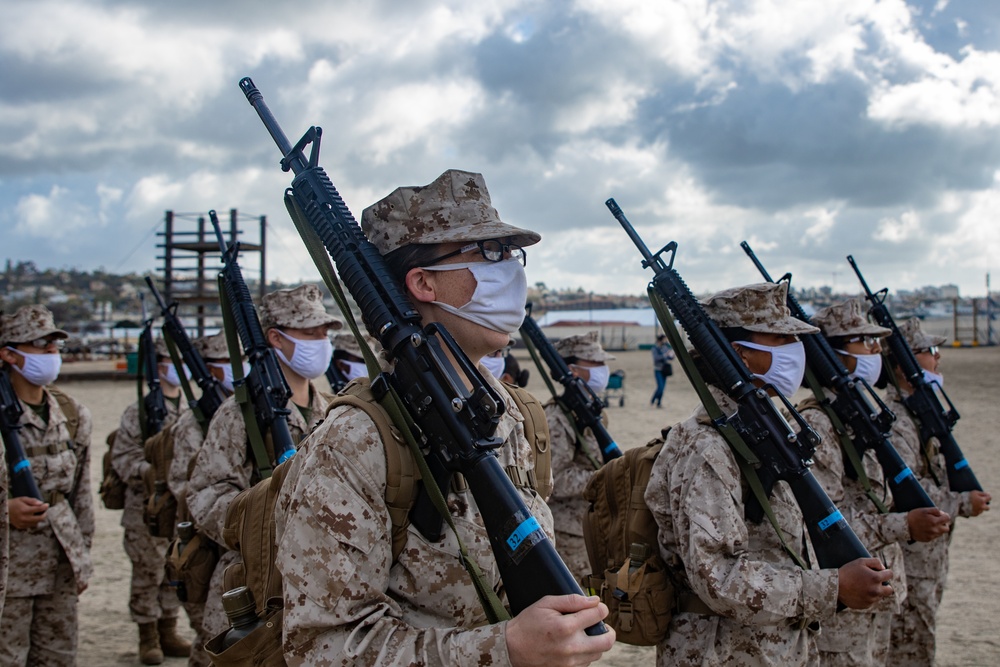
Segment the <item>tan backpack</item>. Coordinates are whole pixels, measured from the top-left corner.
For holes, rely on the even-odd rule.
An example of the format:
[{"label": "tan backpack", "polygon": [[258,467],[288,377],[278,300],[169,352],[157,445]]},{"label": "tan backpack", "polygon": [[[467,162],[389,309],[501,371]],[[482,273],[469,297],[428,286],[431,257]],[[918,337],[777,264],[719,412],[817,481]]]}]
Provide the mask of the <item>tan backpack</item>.
[{"label": "tan backpack", "polygon": [[605,464],[592,476],[582,495],[590,504],[583,526],[585,542],[593,574],[583,582],[584,588],[599,596],[609,609],[609,614],[605,621],[615,629],[617,641],[640,646],[655,645],[665,637],[675,608],[676,596],[673,582],[666,565],[659,555],[657,523],[643,499],[654,461],[661,451],[664,439],[657,439],[643,447],[627,450],[624,455]]},{"label": "tan backpack", "polygon": [[102,460],[102,477],[99,492],[102,503],[108,510],[123,510],[125,506],[126,485],[112,466],[112,452],[118,429],[114,429],[106,438],[107,448]]},{"label": "tan backpack", "polygon": [[143,476],[145,502],[143,510],[143,519],[152,537],[173,538],[178,515],[178,502],[168,487],[167,478],[173,457],[174,445],[173,427],[175,422],[171,422],[144,442],[144,459],[150,464]]},{"label": "tan backpack", "polygon": [[[228,508],[223,537],[227,547],[241,553],[243,562],[231,565],[225,573],[225,590],[245,585],[252,591],[257,605],[257,613],[267,623],[221,654],[211,650],[221,648],[218,636],[205,645],[216,666],[239,665],[242,656],[252,644],[254,651],[263,651],[269,658],[263,665],[284,665],[280,653],[266,649],[274,641],[281,643],[281,614],[274,612],[282,606],[282,587],[280,573],[274,565],[276,556],[274,506],[289,467],[284,463],[275,469],[271,476],[239,494]],[[406,542],[410,511],[416,499],[420,474],[405,439],[371,391],[367,378],[361,378],[350,383],[328,406],[327,414],[336,407],[347,405],[361,409],[372,419],[385,446],[387,481],[385,500],[391,518],[392,560],[396,561]],[[531,485],[545,499],[551,492],[551,456],[547,423],[541,403],[527,391],[516,386],[506,385],[524,418],[524,431],[535,452],[535,470],[530,472],[517,468],[506,471],[516,484]]]}]

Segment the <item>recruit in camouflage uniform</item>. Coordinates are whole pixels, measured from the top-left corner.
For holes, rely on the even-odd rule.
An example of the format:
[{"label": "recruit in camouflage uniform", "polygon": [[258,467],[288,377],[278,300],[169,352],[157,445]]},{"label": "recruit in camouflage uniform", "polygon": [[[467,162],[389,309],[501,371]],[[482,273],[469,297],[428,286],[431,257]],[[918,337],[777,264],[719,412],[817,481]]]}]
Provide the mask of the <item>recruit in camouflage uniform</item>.
[{"label": "recruit in camouflage uniform", "polygon": [[[598,444],[590,429],[585,429],[579,442],[572,421],[553,399],[545,405],[545,413],[550,433],[553,480],[553,490],[547,502],[551,510],[556,531],[556,545],[558,552],[577,580],[590,573],[591,569],[583,536],[583,520],[589,505],[583,498],[583,491],[603,458]],[[565,359],[571,357],[601,364],[616,357],[605,352],[598,341],[598,333],[593,331],[586,334],[565,337],[554,345],[556,352]],[[605,411],[601,419],[607,419]]]},{"label": "recruit in camouflage uniform", "polygon": [[[469,575],[460,562],[456,538],[446,526],[440,542],[431,544],[411,526],[397,561],[392,558],[391,522],[385,501],[387,467],[385,447],[371,419],[357,407],[338,407],[306,442],[292,462],[276,504],[277,565],[283,576],[285,657],[289,665],[506,665],[510,660],[506,635],[507,622],[489,625]],[[402,187],[363,212],[361,226],[382,255],[406,246],[505,238],[524,247],[538,241],[539,235],[501,223],[480,174],[450,170],[426,187]],[[482,570],[486,583],[497,589],[501,583],[483,521],[471,491],[443,489],[460,537]],[[534,467],[533,451],[523,432],[523,418],[503,386],[480,364],[483,379],[504,399],[505,410],[495,434],[505,442],[496,450],[501,466],[519,466],[526,472]],[[532,488],[518,488],[523,501],[551,538],[553,524],[547,506]]]},{"label": "recruit in camouflage uniform", "polygon": [[[0,468],[0,621],[2,616],[7,584],[9,551],[8,544],[9,537],[8,518],[7,497],[9,493],[7,475],[7,467],[5,462]],[[0,450],[3,454],[6,462],[6,454],[5,445],[0,439]]]},{"label": "recruit in camouflage uniform", "polygon": [[[167,478],[168,488],[178,502],[177,521],[191,520],[186,503],[188,478],[196,457],[205,439],[205,431],[192,410],[185,410],[173,424],[173,456]],[[205,603],[184,602],[183,606],[189,617],[191,626],[196,632],[188,662],[189,667],[209,667],[211,661],[203,646],[212,637],[204,631],[203,622]],[[195,348],[214,375],[216,366],[229,365],[229,356],[225,333],[221,332],[211,336],[199,337],[192,341]],[[231,395],[231,367],[228,376],[230,382],[228,386],[223,382],[226,393]]]},{"label": "recruit in camouflage uniform", "polygon": [[[140,638],[139,657],[142,664],[159,664],[165,656],[188,656],[191,646],[176,633],[180,604],[175,590],[165,578],[165,561],[170,539],[151,535],[143,517],[146,501],[144,479],[150,466],[145,457],[145,445],[138,400],[129,405],[122,414],[112,450],[112,466],[127,486],[121,524],[124,529],[123,545],[132,565],[129,601],[129,610],[132,621],[138,625]],[[160,381],[167,413],[163,423],[164,428],[172,424],[180,415],[190,411],[187,402],[182,398],[179,387],[168,384],[160,371]],[[155,344],[158,364],[165,363],[172,364],[165,342],[158,338]]]},{"label": "recruit in camouflage uniform", "polygon": [[[754,523],[744,517],[745,486],[731,447],[713,426],[705,408],[699,405],[690,418],[672,428],[652,468],[645,499],[659,527],[660,552],[675,578],[682,611],[673,615],[666,638],[657,645],[657,665],[687,667],[710,665],[787,667],[819,664],[815,636],[819,621],[834,617],[838,599],[838,572],[834,570],[801,570],[785,551],[769,521]],[[791,317],[786,306],[786,285],[772,283],[730,289],[712,296],[702,304],[709,317],[722,327],[739,327],[763,333],[787,334],[814,333],[819,330]],[[803,557],[804,528],[802,514],[786,482],[776,483],[769,500],[788,545]],[[724,414],[733,414],[738,406],[719,389],[709,387]],[[702,603],[691,603],[689,595],[699,598]]]},{"label": "recruit in camouflage uniform", "polygon": [[[9,579],[0,631],[0,665],[7,667],[30,665],[76,665],[77,638],[77,596],[86,588],[92,574],[90,550],[94,532],[94,513],[89,470],[92,423],[90,410],[70,397],[65,397],[72,405],[77,419],[75,436],[71,439],[68,420],[57,399],[48,389],[42,389],[43,402],[35,407],[21,400],[23,412],[19,434],[38,486],[48,507],[43,520],[31,528],[23,530],[10,526],[9,543]],[[42,305],[25,306],[0,320],[0,345],[11,345],[44,338],[68,338],[66,332],[56,328],[50,311]],[[18,370],[11,369],[13,384]]]},{"label": "recruit in camouflage uniform", "polygon": [[[936,617],[945,586],[949,567],[948,555],[951,534],[946,538],[926,543],[902,544],[907,575],[907,598],[900,613],[893,619],[891,651],[888,664],[899,666],[933,666],[936,644]],[[947,482],[947,468],[936,438],[922,445],[918,425],[902,402],[900,392],[890,383],[886,390],[885,401],[896,416],[892,429],[892,439],[901,457],[919,480],[936,506],[954,518],[973,516],[973,492],[958,493],[950,491]],[[910,318],[899,327],[914,354],[945,343],[946,338],[922,332],[918,318]],[[886,371],[892,372],[891,363],[885,358]]]},{"label": "recruit in camouflage uniform", "polygon": [[[197,454],[186,490],[187,506],[197,528],[224,549],[223,531],[229,505],[238,494],[260,480],[255,462],[249,451],[247,431],[241,408],[234,397],[229,397],[219,408],[212,420],[202,446]],[[325,311],[320,293],[316,285],[304,285],[294,289],[280,290],[264,296],[259,312],[262,329],[266,332],[272,328],[309,328],[323,325],[340,328],[340,320]],[[224,591],[224,575],[226,567],[241,560],[238,552],[224,550],[213,573],[202,620],[203,636],[211,638],[229,629],[229,622],[222,607],[221,595]],[[293,442],[298,442],[321,421],[332,396],[319,390],[308,381],[308,405],[298,406],[290,399],[285,407],[289,409],[288,426]],[[291,371],[281,362],[282,370],[287,380]]]},{"label": "recruit in camouflage uniform", "polygon": [[[832,501],[840,510],[862,543],[894,573],[893,588],[895,595],[866,610],[846,609],[822,623],[822,630],[817,639],[822,664],[833,666],[870,666],[885,665],[888,656],[892,615],[898,612],[906,593],[903,557],[900,543],[910,539],[906,512],[881,513],[866,494],[861,483],[846,474],[851,463],[845,461],[839,438],[830,419],[814,399],[797,407],[801,415],[820,435],[821,441],[813,457],[812,473]],[[827,338],[858,336],[885,337],[891,331],[868,322],[858,301],[850,300],[818,310],[811,320]],[[875,495],[891,506],[892,497],[874,452],[869,448],[861,459]],[[833,391],[825,390],[832,400]]]}]

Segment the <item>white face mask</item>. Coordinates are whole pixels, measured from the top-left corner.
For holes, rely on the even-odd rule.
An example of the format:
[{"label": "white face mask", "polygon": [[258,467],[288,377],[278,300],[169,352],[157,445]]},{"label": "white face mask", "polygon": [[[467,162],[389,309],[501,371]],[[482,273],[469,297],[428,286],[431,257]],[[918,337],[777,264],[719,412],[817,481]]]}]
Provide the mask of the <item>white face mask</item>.
[{"label": "white face mask", "polygon": [[481,359],[482,365],[492,374],[494,378],[498,379],[503,375],[505,368],[505,358],[501,355],[499,356],[486,356]]},{"label": "white face mask", "polygon": [[595,394],[601,394],[607,387],[610,373],[607,364],[595,367],[587,367],[586,369],[589,373],[586,383],[593,390]]},{"label": "white face mask", "polygon": [[445,271],[469,269],[478,283],[469,302],[459,307],[437,301],[432,303],[457,316],[497,332],[511,334],[519,329],[525,317],[525,304],[527,297],[527,284],[523,264],[517,259],[512,258],[498,262],[475,262],[422,267],[430,271]]},{"label": "white face mask", "polygon": [[752,349],[771,352],[771,365],[764,374],[755,376],[770,384],[786,398],[792,397],[802,383],[806,366],[806,357],[804,347],[800,341],[778,346],[769,346],[752,343],[748,341],[737,341],[737,345]]},{"label": "white face mask", "polygon": [[[172,362],[167,362],[159,365],[166,367],[165,373],[161,376],[164,382],[173,387],[177,387],[180,386],[181,382],[176,368]],[[183,365],[185,375],[189,380],[191,377],[191,373],[187,366]]]},{"label": "white face mask", "polygon": [[936,388],[943,389],[943,376],[928,370],[924,369],[923,374],[925,381],[932,385],[936,385]]},{"label": "white face mask", "polygon": [[338,362],[347,365],[347,372],[344,374],[347,381],[349,382],[360,377],[367,377],[368,375],[367,367],[364,362],[356,362],[343,359]]},{"label": "white face mask", "polygon": [[[210,367],[222,369],[223,378],[220,383],[226,392],[230,393],[234,393],[234,377],[232,364],[229,362],[214,362],[206,364]],[[247,362],[243,362],[242,365],[244,378],[251,368]]]},{"label": "white face mask", "polygon": [[61,367],[61,354],[33,353],[23,352],[8,346],[9,349],[22,356],[24,360],[23,369],[15,364],[11,364],[28,382],[36,386],[43,387],[55,381],[59,374]]},{"label": "white face mask", "polygon": [[856,358],[856,368],[849,376],[863,379],[870,385],[874,385],[880,376],[882,365],[882,354],[855,354],[840,350],[836,350],[841,354],[845,356],[850,356]]},{"label": "white face mask", "polygon": [[293,371],[303,377],[311,380],[323,375],[330,363],[333,353],[333,347],[331,341],[327,338],[316,340],[305,340],[293,338],[278,329],[274,329],[283,337],[293,342],[295,346],[291,360],[287,359],[279,349],[275,348],[278,357],[283,362]]}]

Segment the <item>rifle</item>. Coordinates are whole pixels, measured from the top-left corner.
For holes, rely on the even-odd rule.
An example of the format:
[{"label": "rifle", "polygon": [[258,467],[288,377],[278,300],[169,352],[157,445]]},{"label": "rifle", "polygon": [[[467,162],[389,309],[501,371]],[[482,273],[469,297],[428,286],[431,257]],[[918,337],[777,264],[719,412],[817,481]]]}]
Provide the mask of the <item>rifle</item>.
[{"label": "rifle", "polygon": [[[505,407],[502,398],[486,381],[445,328],[436,322],[421,328],[421,319],[376,247],[367,238],[318,161],[322,129],[312,126],[293,147],[250,78],[244,78],[238,84],[282,153],[281,168],[294,173],[291,188],[286,191],[286,203],[296,206],[329,253],[344,284],[359,306],[367,329],[382,345],[388,357],[395,362],[393,372],[379,374],[370,385],[378,400],[400,400],[416,435],[429,453],[426,458],[438,487],[447,493],[453,472],[462,472],[481,512],[513,614],[549,594],[583,594],[579,586],[500,465],[495,451],[504,444],[495,434]],[[423,485],[409,518],[425,537],[435,542],[440,536],[442,518],[432,504]],[[602,622],[587,629],[587,634],[601,634],[607,631]],[[303,151],[311,143],[311,151],[308,160]]]},{"label": "rifle", "polygon": [[202,393],[199,399],[190,401],[190,405],[193,410],[200,411],[200,421],[208,422],[225,399],[225,392],[221,384],[210,371],[202,357],[189,338],[177,314],[178,304],[175,300],[168,307],[151,278],[146,275],[145,280],[159,307],[164,321],[162,329],[166,337],[173,342]]},{"label": "rifle", "polygon": [[952,433],[952,429],[960,417],[951,401],[940,386],[936,387],[949,406],[947,411],[943,408],[933,385],[924,378],[923,370],[885,304],[888,288],[884,288],[873,294],[861,273],[853,257],[848,255],[847,259],[856,274],[871,305],[869,315],[878,325],[892,330],[887,342],[890,358],[898,365],[914,392],[901,400],[919,424],[922,439],[925,443],[931,438],[937,438],[946,462],[949,489],[954,492],[983,491],[981,486]]},{"label": "rifle", "polygon": [[31,464],[27,457],[18,433],[21,428],[20,419],[23,412],[18,398],[13,389],[6,371],[0,371],[0,432],[5,448],[5,457],[9,472],[11,497],[30,497],[44,501],[31,470]]},{"label": "rifle", "polygon": [[540,355],[548,367],[552,378],[564,386],[563,397],[556,397],[559,404],[574,420],[578,433],[582,434],[587,428],[591,429],[600,448],[605,463],[622,456],[622,452],[601,421],[600,416],[603,406],[601,400],[596,394],[581,378],[574,376],[564,360],[545,336],[531,315],[531,303],[527,307],[527,313],[520,329],[522,335]]},{"label": "rifle", "polygon": [[291,397],[292,393],[280,368],[275,351],[267,342],[254,305],[237,260],[240,246],[238,240],[227,246],[216,212],[212,210],[209,214],[222,254],[223,268],[220,275],[228,306],[243,349],[251,367],[244,380],[260,434],[271,433],[276,466],[291,457],[296,451],[289,429],[287,419],[290,411],[286,406]]},{"label": "rifle", "polygon": [[[163,427],[168,414],[164,396],[160,384],[156,350],[152,334],[152,327],[154,316],[147,317],[144,295],[140,293],[140,298],[143,323],[143,329],[139,337],[140,399],[140,420],[143,440],[157,434]],[[142,397],[141,380],[144,376],[149,391]]]},{"label": "rifle", "polygon": [[[836,397],[831,401],[819,392],[816,398],[831,407],[843,425],[849,428],[858,459],[869,449],[873,450],[893,495],[894,511],[907,512],[915,508],[934,507],[934,503],[894,447],[890,438],[891,426],[896,417],[875,393],[865,380],[851,377],[836,351],[822,333],[799,335],[804,347],[809,368],[822,385],[833,390]],[[788,282],[786,302],[792,316],[807,323],[810,319],[791,292],[791,274],[787,273],[776,282]],[[743,241],[741,246],[767,282],[774,282],[747,242]],[[851,466],[845,466],[847,473],[852,479],[857,479],[860,473]],[[869,401],[868,395],[879,405],[877,411]]]},{"label": "rifle", "polygon": [[[768,386],[754,387],[753,377],[717,324],[709,318],[673,266],[677,244],[671,241],[654,255],[643,242],[614,199],[607,199],[606,205],[643,255],[642,267],[653,269],[655,275],[650,285],[650,293],[663,302],[685,330],[691,343],[717,381],[717,386],[739,405],[736,414],[719,419],[716,428],[732,428],[760,459],[757,474],[768,497],[776,481],[782,480],[788,483],[801,510],[821,568],[837,568],[858,558],[868,558],[869,554],[840,512],[810,472],[808,465],[819,437],[779,392],[775,392],[800,429],[798,433],[793,431],[767,395]],[[762,521],[763,509],[755,497],[747,501],[747,517],[754,522]],[[661,316],[664,328],[673,327],[673,322]],[[670,262],[665,264],[660,255],[670,251]]]},{"label": "rifle", "polygon": [[333,393],[339,393],[348,383],[347,379],[342,372],[336,365],[336,358],[331,358],[330,364],[324,373],[332,389]]}]

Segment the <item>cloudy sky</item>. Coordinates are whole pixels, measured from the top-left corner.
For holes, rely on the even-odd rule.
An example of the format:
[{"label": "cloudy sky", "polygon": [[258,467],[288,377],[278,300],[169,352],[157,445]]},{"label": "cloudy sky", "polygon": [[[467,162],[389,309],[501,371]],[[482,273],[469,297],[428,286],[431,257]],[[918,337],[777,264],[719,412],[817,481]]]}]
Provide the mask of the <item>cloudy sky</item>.
[{"label": "cloudy sky", "polygon": [[542,232],[543,242],[529,251],[528,281],[588,290],[640,293],[648,279],[637,251],[603,204],[613,195],[654,251],[672,239],[680,244],[675,266],[698,294],[759,279],[738,243],[747,238],[773,275],[793,271],[795,284],[854,289],[857,283],[844,257],[853,253],[873,287],[909,288],[955,282],[964,295],[982,295],[988,270],[1000,274],[1000,14],[991,0],[671,0],[305,1],[284,5],[260,0],[152,3],[123,1],[0,0],[0,259],[33,260],[40,266],[145,272],[157,266],[155,242],[166,210],[191,213],[233,209],[270,221],[268,274],[286,281],[319,280],[281,204],[290,177],[278,169],[278,151],[236,83],[250,75],[293,142],[312,124],[325,129],[321,162],[355,214],[399,185],[425,184],[450,167],[482,172],[503,219]]}]

